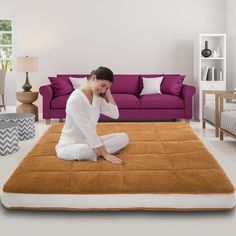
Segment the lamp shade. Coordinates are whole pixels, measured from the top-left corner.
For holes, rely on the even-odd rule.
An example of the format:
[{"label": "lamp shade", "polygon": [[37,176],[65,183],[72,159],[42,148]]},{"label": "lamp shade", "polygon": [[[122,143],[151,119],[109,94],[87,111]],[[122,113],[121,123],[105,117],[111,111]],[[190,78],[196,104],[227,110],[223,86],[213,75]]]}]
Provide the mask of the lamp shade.
[{"label": "lamp shade", "polygon": [[31,57],[25,56],[27,57],[17,57],[16,60],[16,68],[18,72],[37,72],[38,70],[38,58],[36,57]]}]

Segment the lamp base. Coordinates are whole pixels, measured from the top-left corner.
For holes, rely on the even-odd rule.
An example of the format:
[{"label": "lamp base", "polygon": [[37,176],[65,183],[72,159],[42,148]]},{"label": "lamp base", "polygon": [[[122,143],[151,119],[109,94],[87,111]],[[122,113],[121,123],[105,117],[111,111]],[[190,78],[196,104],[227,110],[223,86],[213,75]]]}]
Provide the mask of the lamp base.
[{"label": "lamp base", "polygon": [[29,83],[28,72],[26,72],[26,77],[25,84],[21,87],[23,88],[23,92],[31,92],[31,88],[32,88],[31,84]]}]

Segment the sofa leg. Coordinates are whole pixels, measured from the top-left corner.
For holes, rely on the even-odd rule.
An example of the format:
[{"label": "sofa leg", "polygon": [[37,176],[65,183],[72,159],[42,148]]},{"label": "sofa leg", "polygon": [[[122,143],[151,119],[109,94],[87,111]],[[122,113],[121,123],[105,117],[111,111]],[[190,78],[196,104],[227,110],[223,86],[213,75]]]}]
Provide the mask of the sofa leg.
[{"label": "sofa leg", "polygon": [[224,132],[220,130],[220,140],[223,140],[223,135],[224,137],[223,133]]},{"label": "sofa leg", "polygon": [[203,119],[202,124],[202,128],[205,129],[206,127],[206,123]]},{"label": "sofa leg", "polygon": [[189,119],[185,119],[186,124],[187,123],[190,123],[190,120]]},{"label": "sofa leg", "polygon": [[45,119],[46,124],[50,124],[50,119]]},{"label": "sofa leg", "polygon": [[59,121],[61,123],[63,123],[63,118],[60,118]]}]

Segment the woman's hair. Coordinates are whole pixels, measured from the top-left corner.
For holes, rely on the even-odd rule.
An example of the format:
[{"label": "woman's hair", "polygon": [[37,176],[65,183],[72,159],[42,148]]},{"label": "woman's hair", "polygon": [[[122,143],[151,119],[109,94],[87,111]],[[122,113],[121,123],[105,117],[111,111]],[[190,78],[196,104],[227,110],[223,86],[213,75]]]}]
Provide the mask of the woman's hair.
[{"label": "woman's hair", "polygon": [[106,80],[111,82],[112,84],[114,80],[113,73],[109,68],[101,66],[100,65],[97,69],[93,70],[90,74],[90,79],[92,75],[96,75],[97,80]]}]

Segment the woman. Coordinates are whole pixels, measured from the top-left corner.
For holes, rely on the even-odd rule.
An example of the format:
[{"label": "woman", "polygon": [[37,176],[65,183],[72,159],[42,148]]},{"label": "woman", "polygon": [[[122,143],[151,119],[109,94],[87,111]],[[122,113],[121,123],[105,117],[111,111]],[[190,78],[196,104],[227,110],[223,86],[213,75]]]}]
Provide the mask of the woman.
[{"label": "woman", "polygon": [[66,160],[86,160],[97,161],[97,157],[101,157],[110,162],[117,164],[122,164],[122,160],[113,155],[123,148],[128,145],[129,139],[127,134],[122,132],[99,136],[96,133],[96,127],[100,114],[101,113],[114,119],[119,119],[119,111],[111,93],[110,87],[113,82],[113,72],[109,69],[105,67],[99,67],[92,72],[87,83],[78,89],[75,89],[71,94],[67,101],[66,108],[66,120],[58,143],[55,148],[56,149],[57,157]]}]

